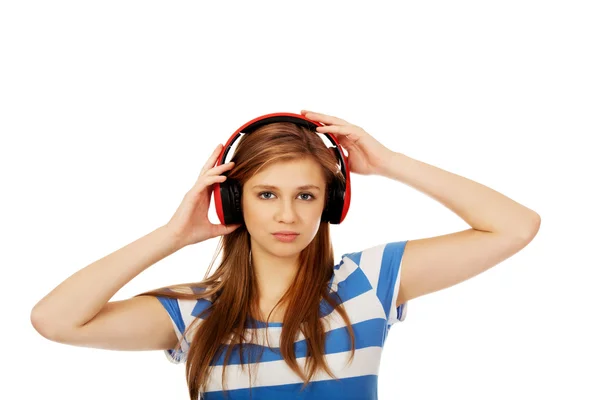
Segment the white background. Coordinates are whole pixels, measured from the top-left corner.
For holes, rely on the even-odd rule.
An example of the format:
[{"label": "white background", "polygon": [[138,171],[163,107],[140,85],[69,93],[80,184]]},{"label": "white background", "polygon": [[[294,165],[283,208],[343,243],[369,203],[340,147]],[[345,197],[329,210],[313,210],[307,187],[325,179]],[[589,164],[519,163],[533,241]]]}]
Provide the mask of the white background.
[{"label": "white background", "polygon": [[[338,116],[362,127],[391,149],[485,184],[540,213],[543,222],[537,237],[524,250],[482,274],[456,286],[410,301],[407,319],[393,327],[385,347],[379,378],[379,399],[466,399],[599,398],[598,259],[598,145],[600,100],[599,13],[594,1],[516,1],[496,2],[471,1],[365,2],[220,2],[210,5],[199,2],[114,1],[92,2],[62,1],[6,1],[0,7],[0,113],[2,190],[1,227],[3,382],[0,398],[128,399],[133,398],[188,398],[183,366],[169,363],[162,352],[121,352],[69,346],[44,340],[30,325],[30,310],[38,300],[74,272],[154,230],[169,220],[215,146],[248,120],[274,111],[298,112],[304,108]],[[345,223],[332,227],[336,256],[380,243],[440,235],[469,228],[461,218],[424,194],[385,177],[352,175],[352,203]],[[202,279],[218,242],[214,239],[179,251],[142,273],[115,295],[116,301],[159,286]]]}]

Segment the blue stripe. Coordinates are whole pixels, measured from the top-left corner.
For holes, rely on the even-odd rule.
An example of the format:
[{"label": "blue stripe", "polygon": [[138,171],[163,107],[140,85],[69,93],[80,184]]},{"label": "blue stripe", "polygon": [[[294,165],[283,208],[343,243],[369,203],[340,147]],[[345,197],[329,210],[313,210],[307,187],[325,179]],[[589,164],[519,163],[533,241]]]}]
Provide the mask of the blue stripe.
[{"label": "blue stripe", "polygon": [[[198,299],[197,302],[192,311],[192,316],[197,317],[199,317],[202,312],[206,309],[212,304],[209,300],[205,299]],[[202,319],[205,319],[209,314],[210,316],[210,311],[208,313],[204,315]]]},{"label": "blue stripe", "polygon": [[389,319],[392,311],[396,309],[395,305],[391,304],[394,293],[394,284],[398,276],[400,263],[402,258],[407,241],[387,243],[384,249],[377,288],[377,296],[380,300],[384,308],[386,315]]},{"label": "blue stripe", "polygon": [[[332,298],[337,305],[339,303],[338,296],[344,302],[357,297],[371,290],[372,287],[367,277],[360,268],[356,268],[345,280],[338,282],[337,291],[338,297],[332,293]],[[325,316],[333,312],[333,308],[323,300],[321,302],[322,315]]]},{"label": "blue stripe", "polygon": [[[360,349],[370,347],[381,347],[383,338],[387,327],[387,321],[380,318],[375,318],[370,320],[364,321],[353,325],[356,349]],[[283,358],[279,350],[279,343],[274,343],[268,342],[269,347],[255,344],[245,344],[243,358],[244,363],[250,363],[274,361],[281,361]],[[347,352],[351,350],[351,343],[350,336],[345,326],[326,332],[325,337],[325,350],[324,354],[331,354]],[[307,356],[307,343],[305,339],[294,343],[294,351],[297,358],[302,358]],[[234,345],[227,365],[240,365],[240,345]],[[224,350],[217,359],[212,361],[210,365],[224,365],[225,355],[229,346],[226,345]]]},{"label": "blue stripe", "polygon": [[185,326],[178,303],[177,299],[168,298],[163,296],[156,296],[157,298],[162,304],[168,312],[171,317],[175,323],[181,334],[183,334],[185,330]]}]

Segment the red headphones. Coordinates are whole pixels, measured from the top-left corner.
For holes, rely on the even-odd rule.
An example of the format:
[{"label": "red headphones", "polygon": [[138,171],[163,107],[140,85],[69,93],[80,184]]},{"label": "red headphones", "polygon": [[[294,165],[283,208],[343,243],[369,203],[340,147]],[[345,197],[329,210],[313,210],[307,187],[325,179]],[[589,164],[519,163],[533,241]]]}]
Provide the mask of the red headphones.
[{"label": "red headphones", "polygon": [[[324,210],[321,217],[321,221],[339,225],[344,220],[349,208],[351,196],[350,174],[348,167],[348,160],[336,138],[328,133],[323,133],[328,140],[334,145],[333,149],[340,164],[340,168],[345,179],[345,183],[335,179],[330,186]],[[216,211],[221,224],[229,225],[243,223],[241,203],[242,186],[237,181],[228,179],[221,183],[215,183],[214,194]],[[223,147],[216,166],[224,164],[228,153],[236,139],[243,133],[250,134],[259,127],[266,124],[277,122],[291,122],[310,129],[316,133],[316,127],[324,125],[308,119],[301,114],[287,113],[273,113],[258,117],[246,123],[236,130]]]}]

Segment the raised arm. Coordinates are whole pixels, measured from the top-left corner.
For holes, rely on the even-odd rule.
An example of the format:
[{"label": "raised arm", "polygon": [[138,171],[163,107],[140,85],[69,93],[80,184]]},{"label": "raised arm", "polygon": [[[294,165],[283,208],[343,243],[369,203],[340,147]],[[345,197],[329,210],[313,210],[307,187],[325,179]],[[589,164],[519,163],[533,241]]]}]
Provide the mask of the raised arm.
[{"label": "raised arm", "polygon": [[227,226],[209,222],[208,213],[213,185],[217,182],[224,182],[227,178],[223,173],[232,168],[233,162],[213,167],[223,146],[219,144],[204,166],[196,182],[186,195],[174,215],[168,223],[139,239],[78,271],[54,289],[34,306],[31,313],[31,321],[35,329],[43,336],[54,341],[81,346],[123,350],[133,350],[172,349],[177,343],[176,334],[168,313],[156,298],[149,296],[140,296],[121,301],[109,302],[117,291],[147,268],[183,247],[235,231],[241,224]]},{"label": "raised arm", "polygon": [[181,248],[175,236],[167,227],[163,226],[137,240],[80,270],[64,281],[38,302],[33,308],[31,314],[32,325],[43,336],[53,341],[80,346],[119,350],[147,350],[172,348],[178,342],[167,312],[156,298],[149,296],[142,296],[120,301],[109,302],[116,292],[147,268]]}]

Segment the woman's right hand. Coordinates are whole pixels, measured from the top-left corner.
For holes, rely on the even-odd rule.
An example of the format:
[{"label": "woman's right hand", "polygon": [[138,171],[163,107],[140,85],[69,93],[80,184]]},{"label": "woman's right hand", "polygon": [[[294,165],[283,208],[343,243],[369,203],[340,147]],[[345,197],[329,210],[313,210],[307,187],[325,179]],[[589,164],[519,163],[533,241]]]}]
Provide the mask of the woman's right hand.
[{"label": "woman's right hand", "polygon": [[221,174],[233,167],[234,163],[230,162],[225,164],[214,167],[222,148],[220,143],[210,157],[204,166],[195,184],[185,195],[182,202],[166,226],[175,236],[181,247],[201,242],[214,237],[231,233],[242,224],[228,225],[214,224],[209,221],[208,216],[208,212],[211,196],[214,189],[214,184],[218,182],[224,182],[227,178]]}]

